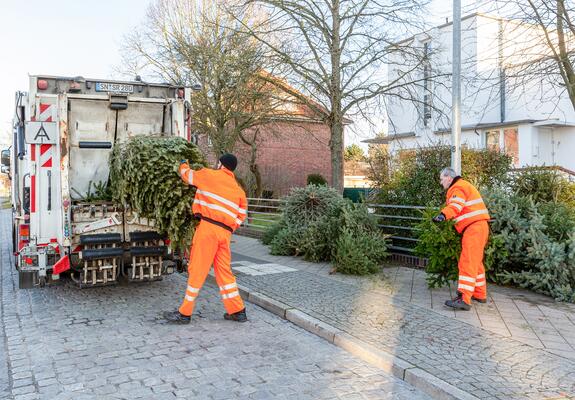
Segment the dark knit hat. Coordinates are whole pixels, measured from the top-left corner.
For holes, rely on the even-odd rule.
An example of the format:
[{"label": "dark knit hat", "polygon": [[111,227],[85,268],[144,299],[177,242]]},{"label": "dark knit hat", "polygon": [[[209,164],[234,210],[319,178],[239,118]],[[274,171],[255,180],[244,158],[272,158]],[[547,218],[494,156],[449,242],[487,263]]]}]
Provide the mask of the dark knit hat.
[{"label": "dark knit hat", "polygon": [[219,160],[223,166],[232,171],[236,170],[237,164],[237,158],[232,154],[228,153],[223,155],[219,158]]}]

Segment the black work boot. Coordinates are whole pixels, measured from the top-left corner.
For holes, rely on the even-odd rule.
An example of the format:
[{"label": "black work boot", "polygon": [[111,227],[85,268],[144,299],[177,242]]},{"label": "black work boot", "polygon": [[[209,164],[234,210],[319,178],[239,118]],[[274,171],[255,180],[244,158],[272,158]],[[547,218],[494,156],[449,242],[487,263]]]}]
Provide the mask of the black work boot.
[{"label": "black work boot", "polygon": [[166,311],[163,313],[163,317],[169,322],[167,323],[178,324],[189,324],[191,320],[191,318],[192,317],[183,315],[177,310],[173,311]]},{"label": "black work boot", "polygon": [[[472,300],[483,304],[487,303],[487,299],[483,299],[477,298],[473,296],[472,295]],[[457,292],[457,297],[456,297],[451,300],[456,300],[462,296],[460,292]]]},{"label": "black work boot", "polygon": [[244,309],[238,312],[231,314],[225,313],[224,315],[224,319],[239,322],[245,322],[247,321],[247,317],[246,313],[245,308]]},{"label": "black work boot", "polygon": [[458,293],[458,296],[454,299],[445,301],[445,305],[448,307],[460,310],[464,310],[467,311],[471,309],[471,306],[463,301],[463,299],[461,293]]}]

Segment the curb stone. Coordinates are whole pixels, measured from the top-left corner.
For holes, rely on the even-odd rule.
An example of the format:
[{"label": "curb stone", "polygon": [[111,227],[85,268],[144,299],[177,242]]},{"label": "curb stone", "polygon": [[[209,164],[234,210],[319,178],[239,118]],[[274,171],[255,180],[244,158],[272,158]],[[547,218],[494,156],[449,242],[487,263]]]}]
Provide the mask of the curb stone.
[{"label": "curb stone", "polygon": [[[478,398],[444,381],[408,362],[388,352],[381,350],[305,313],[300,310],[243,286],[238,285],[242,298],[262,308],[291,322],[305,330],[322,338],[353,355],[406,382],[437,400],[478,400]],[[214,276],[210,273],[207,279],[211,283],[216,284]]]}]

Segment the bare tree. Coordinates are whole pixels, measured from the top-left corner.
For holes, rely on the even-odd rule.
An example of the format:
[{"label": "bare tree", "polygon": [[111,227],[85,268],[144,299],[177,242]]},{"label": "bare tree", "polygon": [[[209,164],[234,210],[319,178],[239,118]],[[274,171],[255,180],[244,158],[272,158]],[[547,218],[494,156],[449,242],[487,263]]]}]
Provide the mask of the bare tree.
[{"label": "bare tree", "polygon": [[[264,25],[253,25],[250,29],[254,37],[264,44],[285,67],[282,75],[296,88],[291,93],[319,115],[325,115],[324,120],[330,127],[330,141],[332,176],[332,185],[342,191],[343,185],[344,126],[348,116],[360,115],[368,109],[381,104],[383,96],[396,94],[398,87],[405,85],[404,78],[422,65],[421,56],[411,47],[398,45],[397,41],[408,32],[421,29],[418,18],[426,1],[404,0],[245,0],[246,7],[259,6],[268,16]],[[394,81],[388,81],[384,65],[387,57],[402,51],[410,52],[420,60],[412,65]]]},{"label": "bare tree", "polygon": [[240,140],[250,148],[250,168],[259,184],[256,192],[261,194],[261,178],[257,164],[257,134],[248,135],[247,130],[272,123],[288,100],[280,96],[278,89],[270,90],[269,75],[273,68],[266,53],[267,49],[244,30],[243,26],[249,26],[255,15],[247,8],[245,14],[232,16],[222,7],[224,2],[185,0],[158,0],[149,7],[145,26],[126,37],[126,66],[131,73],[148,74],[154,78],[180,85],[201,85],[201,89],[193,93],[191,99],[191,123],[195,131],[208,135],[215,156],[234,151]]}]

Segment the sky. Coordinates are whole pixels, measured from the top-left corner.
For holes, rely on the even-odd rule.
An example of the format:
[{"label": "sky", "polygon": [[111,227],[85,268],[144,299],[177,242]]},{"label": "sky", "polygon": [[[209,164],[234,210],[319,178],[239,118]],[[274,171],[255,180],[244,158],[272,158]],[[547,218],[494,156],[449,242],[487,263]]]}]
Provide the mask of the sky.
[{"label": "sky", "polygon": [[[144,20],[147,7],[152,0],[100,0],[96,2],[83,0],[53,0],[49,2],[36,0],[0,0],[0,145],[5,148],[10,141],[15,91],[28,91],[28,75],[40,74],[66,76],[82,76],[88,78],[118,78],[114,68],[120,66],[121,58],[120,51],[123,37]],[[432,11],[435,19],[444,21],[451,11],[449,0],[433,0]],[[365,139],[375,134],[362,129],[362,135],[350,134],[346,139],[347,144]],[[474,0],[462,0],[464,8]]]}]

